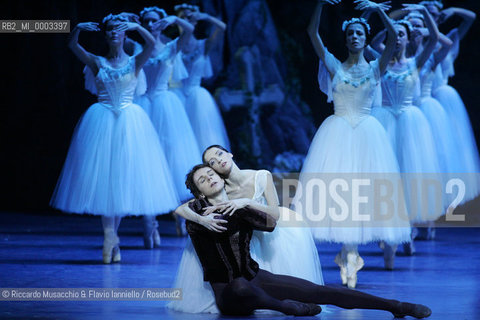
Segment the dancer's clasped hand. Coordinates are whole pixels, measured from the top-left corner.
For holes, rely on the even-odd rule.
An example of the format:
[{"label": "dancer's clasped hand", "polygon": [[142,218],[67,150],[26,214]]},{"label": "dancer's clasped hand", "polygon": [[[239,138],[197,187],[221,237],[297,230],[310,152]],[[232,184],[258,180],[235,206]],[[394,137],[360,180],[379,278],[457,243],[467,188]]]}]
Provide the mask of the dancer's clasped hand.
[{"label": "dancer's clasped hand", "polygon": [[202,226],[203,226],[209,230],[212,231],[220,233],[226,231],[227,229],[226,227],[221,224],[225,224],[229,221],[222,219],[221,220],[222,214],[215,213],[211,213],[209,214],[204,214],[204,215],[201,222]]},{"label": "dancer's clasped hand", "polygon": [[252,200],[250,199],[244,198],[240,198],[242,199],[236,199],[223,202],[213,206],[206,207],[204,212],[206,213],[204,214],[209,214],[215,212],[221,212],[222,214],[231,216],[236,211],[240,209],[244,208],[250,204]]}]

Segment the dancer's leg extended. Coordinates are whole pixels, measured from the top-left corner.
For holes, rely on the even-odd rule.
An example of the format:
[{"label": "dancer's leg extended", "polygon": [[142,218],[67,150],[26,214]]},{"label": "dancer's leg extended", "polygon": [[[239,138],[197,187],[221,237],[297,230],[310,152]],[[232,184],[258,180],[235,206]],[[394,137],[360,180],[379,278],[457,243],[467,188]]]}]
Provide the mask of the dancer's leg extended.
[{"label": "dancer's leg extended", "polygon": [[289,276],[273,274],[264,270],[260,270],[257,275],[251,282],[265,291],[268,295],[279,300],[290,299],[306,303],[325,304],[330,304],[349,309],[359,308],[364,309],[372,309],[385,310],[397,315],[411,315],[419,318],[428,316],[431,312],[427,307],[408,303],[403,303],[396,300],[385,299],[376,296],[353,290],[341,288],[334,288],[326,286],[320,286],[306,280]]}]

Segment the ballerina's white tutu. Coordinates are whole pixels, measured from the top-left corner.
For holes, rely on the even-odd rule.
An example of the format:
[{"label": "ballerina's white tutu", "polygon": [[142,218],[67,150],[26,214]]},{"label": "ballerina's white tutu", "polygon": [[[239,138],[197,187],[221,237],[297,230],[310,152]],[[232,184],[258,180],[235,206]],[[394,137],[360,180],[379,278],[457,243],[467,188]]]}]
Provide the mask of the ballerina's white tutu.
[{"label": "ballerina's white tutu", "polygon": [[[318,79],[320,88],[328,97],[328,101],[334,101],[335,114],[330,116],[322,123],[314,137],[300,174],[299,184],[304,191],[298,190],[293,201],[295,207],[311,225],[315,240],[341,243],[360,244],[382,240],[392,244],[409,241],[410,235],[410,224],[406,215],[400,216],[398,208],[404,207],[404,200],[401,194],[392,200],[391,218],[383,220],[372,218],[368,221],[360,221],[351,215],[348,219],[338,220],[327,210],[323,218],[319,213],[319,207],[334,208],[339,206],[329,192],[324,198],[320,192],[306,191],[308,184],[316,179],[329,183],[336,179],[352,182],[355,178],[366,179],[373,182],[380,180],[390,181],[395,188],[400,180],[399,169],[396,158],[384,128],[375,118],[370,115],[372,104],[378,93],[380,74],[377,60],[370,62],[368,70],[361,70],[353,74],[344,70],[342,64],[327,51],[325,57],[328,65],[333,66],[336,75],[332,79],[324,63],[320,60]],[[371,215],[374,210],[374,203],[369,201],[370,205],[363,210]]]},{"label": "ballerina's white tutu", "polygon": [[[281,217],[274,231],[270,233],[268,232],[254,231],[250,246],[250,252],[253,259],[259,263],[260,268],[273,273],[299,277],[318,284],[324,284],[319,257],[311,234],[305,224],[300,222],[294,227],[287,223],[296,213],[286,208],[281,208]],[[178,270],[173,288],[182,288],[183,300],[169,302],[167,307],[172,310],[191,313],[219,313],[213,292],[209,283],[203,280],[203,272],[200,262],[190,239],[188,239]],[[258,170],[255,177],[255,194],[253,199],[263,204],[267,204],[264,195],[267,182],[267,171]]]},{"label": "ballerina's white tutu", "polygon": [[162,164],[167,162],[159,142],[157,134],[148,116],[140,106],[132,103],[135,90],[145,91],[145,84],[137,84],[135,73],[135,57],[131,56],[126,65],[118,69],[110,67],[102,56],[98,58],[99,72],[94,78],[90,68],[86,68],[86,88],[93,93],[98,95],[98,103],[93,104],[81,118],[75,130],[64,166],[51,201],[52,206],[65,212],[78,213],[86,213],[109,216],[142,215],[154,215],[168,212],[176,207],[179,201],[169,172]]},{"label": "ballerina's white tutu", "polygon": [[183,80],[181,90],[177,88],[178,82],[173,81],[174,91],[183,101],[193,129],[199,145],[200,150],[204,150],[208,147],[215,144],[220,145],[230,150],[230,145],[226,129],[219,109],[213,97],[205,88],[201,87],[201,82],[202,78],[207,78],[213,75],[211,63],[209,57],[205,55],[205,40],[198,40],[194,39],[192,48],[188,48],[188,51],[182,53],[183,60],[188,71],[189,77]]},{"label": "ballerina's white tutu", "polygon": [[177,51],[177,39],[167,43],[163,49],[155,57],[148,60],[144,67],[147,81],[147,93],[136,100],[147,112],[159,136],[162,147],[166,154],[168,165],[170,171],[180,200],[184,201],[191,198],[191,194],[185,185],[185,174],[195,165],[202,162],[200,150],[195,136],[185,109],[177,95],[168,89],[169,78],[179,82],[189,76]]},{"label": "ballerina's white tutu", "polygon": [[455,74],[454,67],[454,62],[459,52],[459,40],[458,31],[455,27],[447,36],[453,41],[453,45],[447,57],[442,61],[441,68],[441,72],[436,72],[433,93],[433,97],[438,100],[445,110],[452,125],[452,138],[456,143],[460,157],[460,168],[459,172],[465,184],[465,196],[461,203],[471,200],[480,194],[480,160],[477,145],[468,113],[462,99],[456,90],[453,86],[448,85],[448,79]]}]

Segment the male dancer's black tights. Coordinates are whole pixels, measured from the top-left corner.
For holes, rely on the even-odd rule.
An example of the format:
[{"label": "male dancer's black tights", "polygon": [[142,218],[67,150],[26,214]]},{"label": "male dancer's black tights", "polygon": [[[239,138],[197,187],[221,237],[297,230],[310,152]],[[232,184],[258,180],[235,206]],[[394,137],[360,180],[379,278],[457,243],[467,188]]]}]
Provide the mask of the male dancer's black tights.
[{"label": "male dancer's black tights", "polygon": [[293,314],[291,309],[293,305],[285,302],[286,299],[305,303],[324,304],[329,304],[348,309],[352,309],[356,308],[385,310],[394,313],[401,313],[401,303],[396,300],[391,300],[385,299],[361,292],[343,288],[336,288],[318,285],[303,279],[289,276],[273,274],[264,270],[260,270],[255,278],[249,281],[244,278],[238,278],[227,284],[223,283],[211,283],[214,291],[218,308],[223,314],[234,315],[247,315],[252,314],[255,309],[267,309],[279,311],[288,314]]}]

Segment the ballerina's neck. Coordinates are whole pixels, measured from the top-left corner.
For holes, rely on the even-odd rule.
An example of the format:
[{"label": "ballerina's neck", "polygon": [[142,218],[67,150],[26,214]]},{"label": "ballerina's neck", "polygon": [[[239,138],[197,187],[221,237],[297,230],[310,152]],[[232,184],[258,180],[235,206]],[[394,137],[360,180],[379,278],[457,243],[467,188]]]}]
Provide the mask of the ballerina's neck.
[{"label": "ballerina's neck", "polygon": [[248,177],[248,173],[244,172],[244,170],[240,170],[238,166],[233,161],[231,170],[226,179],[229,185],[234,186],[240,186],[244,180]]}]

